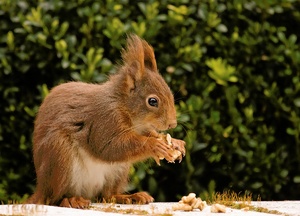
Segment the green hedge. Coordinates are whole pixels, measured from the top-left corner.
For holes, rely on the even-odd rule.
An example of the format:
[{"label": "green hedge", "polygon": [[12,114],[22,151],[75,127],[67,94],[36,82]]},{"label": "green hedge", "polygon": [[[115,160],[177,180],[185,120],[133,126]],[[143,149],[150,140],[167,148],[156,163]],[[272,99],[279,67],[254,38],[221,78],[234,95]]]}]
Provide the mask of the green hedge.
[{"label": "green hedge", "polygon": [[195,192],[203,197],[217,191],[230,190],[251,192],[254,197],[260,196],[264,200],[289,199],[299,199],[300,183],[300,51],[299,47],[300,23],[300,4],[298,0],[248,1],[234,0],[230,1],[218,0],[161,0],[139,1],[119,0],[93,1],[89,0],[67,1],[59,1],[1,0],[0,5],[0,113],[0,200],[22,200],[34,190],[35,176],[32,160],[31,143],[34,117],[41,101],[52,87],[62,82],[73,80],[80,80],[88,82],[103,82],[107,75],[115,71],[114,65],[120,58],[120,50],[126,40],[126,33],[134,32],[147,40],[155,49],[159,69],[174,92],[180,125],[172,131],[173,136],[187,141],[187,155],[181,164],[168,164],[163,162],[161,168],[150,162],[132,168],[132,182],[129,190],[148,190],[159,201],[172,201],[189,192]]}]

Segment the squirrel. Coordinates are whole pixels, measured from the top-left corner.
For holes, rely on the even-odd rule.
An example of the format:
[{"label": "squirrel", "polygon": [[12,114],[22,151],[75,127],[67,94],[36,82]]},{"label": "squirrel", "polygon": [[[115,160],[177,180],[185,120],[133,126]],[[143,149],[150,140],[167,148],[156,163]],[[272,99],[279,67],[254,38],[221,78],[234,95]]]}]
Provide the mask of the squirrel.
[{"label": "squirrel", "polygon": [[[33,157],[37,178],[36,189],[33,195],[28,199],[26,203],[55,205],[64,207],[85,208],[89,206],[92,199],[100,197],[107,200],[113,199],[116,203],[123,203],[132,202],[146,204],[154,201],[153,197],[146,192],[139,192],[132,194],[124,194],[128,181],[130,167],[136,162],[151,158],[157,161],[162,157],[171,162],[172,156],[169,150],[171,148],[165,141],[158,139],[160,132],[176,127],[177,124],[173,93],[158,71],[153,49],[147,42],[136,35],[132,34],[127,37],[127,45],[121,52],[123,62],[118,68],[117,72],[109,77],[106,82],[99,84],[93,84],[74,81],[61,84],[53,88],[41,104],[34,123],[33,142]],[[179,150],[182,154],[180,161],[185,154],[185,142],[181,140],[172,138],[173,148]]]}]

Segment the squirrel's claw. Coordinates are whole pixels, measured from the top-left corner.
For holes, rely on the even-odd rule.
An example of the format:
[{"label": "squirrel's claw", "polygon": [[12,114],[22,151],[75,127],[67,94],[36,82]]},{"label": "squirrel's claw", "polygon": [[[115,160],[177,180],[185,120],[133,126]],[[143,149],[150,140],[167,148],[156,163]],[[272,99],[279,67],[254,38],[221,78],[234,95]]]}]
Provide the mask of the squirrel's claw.
[{"label": "squirrel's claw", "polygon": [[184,156],[182,153],[176,160],[179,160],[179,163],[181,163]]},{"label": "squirrel's claw", "polygon": [[160,166],[161,166],[159,157],[156,157],[154,158],[157,165]]}]

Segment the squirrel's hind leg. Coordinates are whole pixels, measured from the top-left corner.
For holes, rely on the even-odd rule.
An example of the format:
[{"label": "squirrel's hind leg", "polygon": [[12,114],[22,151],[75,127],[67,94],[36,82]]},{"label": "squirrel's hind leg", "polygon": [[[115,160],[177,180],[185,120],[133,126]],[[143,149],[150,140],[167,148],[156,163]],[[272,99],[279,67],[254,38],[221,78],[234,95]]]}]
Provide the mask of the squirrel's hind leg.
[{"label": "squirrel's hind leg", "polygon": [[89,207],[89,206],[91,202],[90,200],[85,199],[82,197],[73,197],[69,198],[64,198],[61,202],[59,206],[62,207],[75,208],[79,209],[83,209]]},{"label": "squirrel's hind leg", "polygon": [[130,204],[134,203],[139,204],[146,204],[150,203],[154,201],[154,198],[146,192],[136,192],[138,193],[130,194],[125,194],[113,195],[112,197],[112,201],[113,199],[116,203],[123,204]]}]

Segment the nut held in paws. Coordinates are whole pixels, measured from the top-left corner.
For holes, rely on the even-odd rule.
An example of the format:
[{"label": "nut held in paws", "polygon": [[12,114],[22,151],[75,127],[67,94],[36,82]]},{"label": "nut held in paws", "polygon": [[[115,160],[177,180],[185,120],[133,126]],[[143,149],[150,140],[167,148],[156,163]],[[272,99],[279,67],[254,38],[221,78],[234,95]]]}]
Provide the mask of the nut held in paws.
[{"label": "nut held in paws", "polygon": [[[166,134],[160,134],[159,138],[157,139],[161,140],[165,140],[166,141],[168,145],[172,146],[172,149],[171,147],[170,152],[172,156],[172,160],[167,162],[174,163],[175,161],[175,160],[181,156],[181,152],[175,149],[174,148],[172,142],[172,138],[170,134],[168,133],[169,134],[164,135]],[[161,157],[158,159],[162,160],[165,158]]]}]

